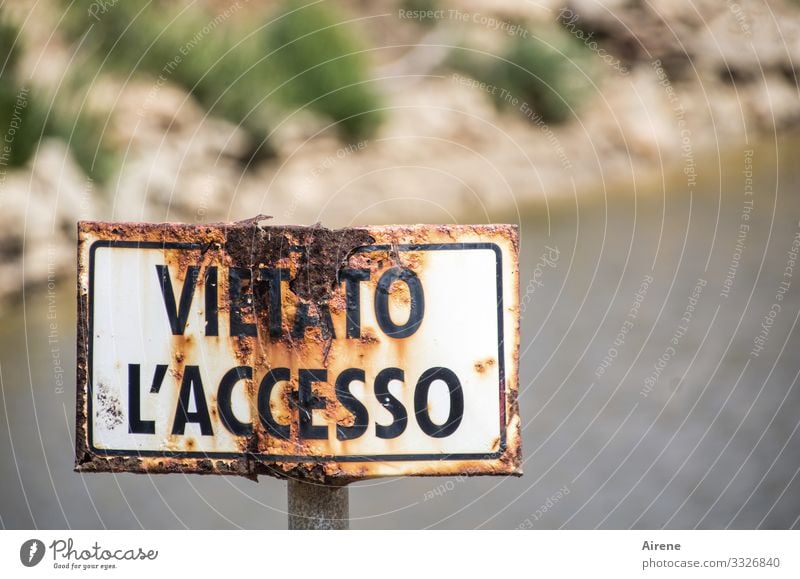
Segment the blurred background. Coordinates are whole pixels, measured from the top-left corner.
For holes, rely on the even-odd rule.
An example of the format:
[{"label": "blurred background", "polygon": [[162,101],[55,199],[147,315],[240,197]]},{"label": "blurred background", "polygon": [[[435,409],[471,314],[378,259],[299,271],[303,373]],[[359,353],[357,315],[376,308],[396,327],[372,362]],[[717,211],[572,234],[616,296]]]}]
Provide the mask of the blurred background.
[{"label": "blurred background", "polygon": [[6,0],[0,6],[0,427],[0,528],[285,528],[285,482],[264,478],[257,483],[226,477],[73,474],[75,359],[76,220],[85,219],[203,223],[272,214],[275,224],[518,223],[521,229],[521,408],[525,475],[521,478],[412,478],[366,481],[351,486],[352,528],[797,528],[800,524],[799,343],[800,122],[800,4],[795,0],[379,0],[250,2],[246,0],[143,1]]}]

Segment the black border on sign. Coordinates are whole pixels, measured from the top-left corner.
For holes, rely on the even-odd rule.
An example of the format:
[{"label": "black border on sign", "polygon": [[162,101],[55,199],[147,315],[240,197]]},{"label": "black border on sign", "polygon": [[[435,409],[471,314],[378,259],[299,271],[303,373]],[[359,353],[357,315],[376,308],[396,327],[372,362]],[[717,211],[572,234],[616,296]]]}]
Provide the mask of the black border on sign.
[{"label": "black border on sign", "polygon": [[[499,458],[506,450],[506,387],[504,344],[502,262],[502,253],[498,244],[479,242],[428,244],[406,244],[396,245],[384,244],[359,247],[353,252],[397,251],[476,250],[491,249],[496,255],[496,278],[498,326],[498,348],[500,443],[498,451],[493,453],[414,454],[362,455],[291,455],[219,452],[181,452],[133,450],[97,449],[93,442],[93,355],[94,333],[94,275],[95,253],[98,248],[105,247],[151,249],[176,249],[180,250],[203,249],[207,245],[202,243],[96,240],[89,249],[89,330],[91,338],[88,345],[87,400],[87,442],[91,451],[98,456],[127,456],[202,459],[201,458],[238,459],[248,456],[267,462],[361,462],[382,461],[386,462],[464,460],[486,460]],[[301,245],[290,249],[301,252],[305,250]]]}]

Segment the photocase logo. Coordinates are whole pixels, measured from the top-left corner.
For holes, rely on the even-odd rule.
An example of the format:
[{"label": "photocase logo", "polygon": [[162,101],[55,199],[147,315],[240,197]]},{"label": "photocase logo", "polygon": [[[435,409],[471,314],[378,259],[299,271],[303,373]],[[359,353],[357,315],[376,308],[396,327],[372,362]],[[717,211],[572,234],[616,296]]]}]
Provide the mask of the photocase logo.
[{"label": "photocase logo", "polygon": [[45,546],[43,542],[37,539],[29,539],[23,543],[20,549],[20,559],[22,564],[27,567],[33,567],[40,563],[45,554]]}]

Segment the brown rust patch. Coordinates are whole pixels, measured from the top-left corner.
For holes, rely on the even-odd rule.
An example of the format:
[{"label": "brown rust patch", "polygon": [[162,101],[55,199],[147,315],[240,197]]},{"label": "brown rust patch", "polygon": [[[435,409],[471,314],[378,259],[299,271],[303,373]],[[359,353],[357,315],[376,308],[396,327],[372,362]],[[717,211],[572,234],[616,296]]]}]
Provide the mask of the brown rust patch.
[{"label": "brown rust patch", "polygon": [[290,284],[291,290],[301,298],[316,302],[328,301],[331,291],[339,285],[338,271],[347,261],[349,255],[359,247],[371,244],[374,240],[366,231],[355,229],[333,230],[322,227],[318,224],[309,232],[305,229],[304,250],[301,257],[299,270]]},{"label": "brown rust patch", "polygon": [[368,328],[362,328],[361,334],[359,340],[361,343],[366,345],[371,344],[375,344],[380,343],[380,339],[378,338],[374,329]]},{"label": "brown rust patch", "polygon": [[479,373],[483,373],[495,365],[495,360],[492,356],[484,360],[476,362],[474,365],[475,370]]},{"label": "brown rust patch", "polygon": [[390,307],[393,306],[399,309],[402,308],[403,310],[407,309],[411,301],[411,296],[408,284],[405,283],[399,280],[397,280],[389,287],[389,299]]},{"label": "brown rust patch", "polygon": [[231,225],[227,230],[225,250],[233,266],[246,268],[273,267],[280,261],[290,257],[295,253],[300,253],[297,269],[290,278],[290,289],[300,298],[309,302],[320,303],[327,302],[331,293],[339,284],[338,270],[346,264],[351,253],[359,247],[371,244],[374,240],[365,229],[352,229],[330,230],[318,224],[312,227],[289,226],[264,228],[249,220]]}]

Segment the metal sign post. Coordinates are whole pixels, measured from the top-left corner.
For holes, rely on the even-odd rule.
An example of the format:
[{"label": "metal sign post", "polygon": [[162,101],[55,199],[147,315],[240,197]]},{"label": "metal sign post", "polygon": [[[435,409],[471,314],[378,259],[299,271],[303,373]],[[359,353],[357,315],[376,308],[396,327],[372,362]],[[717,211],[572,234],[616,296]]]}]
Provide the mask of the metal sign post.
[{"label": "metal sign post", "polygon": [[290,530],[349,530],[349,490],[347,486],[335,486],[315,484],[296,479],[289,479],[287,488],[288,500],[288,526]]},{"label": "metal sign post", "polygon": [[76,470],[84,472],[227,474],[251,478],[266,474],[287,479],[291,528],[346,528],[349,482],[383,476],[521,475],[520,424],[517,401],[519,321],[518,235],[514,225],[436,225],[360,227],[339,230],[298,226],[270,227],[260,217],[237,223],[200,225],[84,222],[79,224]]}]

